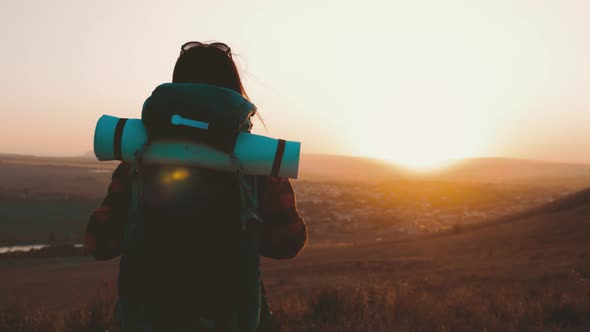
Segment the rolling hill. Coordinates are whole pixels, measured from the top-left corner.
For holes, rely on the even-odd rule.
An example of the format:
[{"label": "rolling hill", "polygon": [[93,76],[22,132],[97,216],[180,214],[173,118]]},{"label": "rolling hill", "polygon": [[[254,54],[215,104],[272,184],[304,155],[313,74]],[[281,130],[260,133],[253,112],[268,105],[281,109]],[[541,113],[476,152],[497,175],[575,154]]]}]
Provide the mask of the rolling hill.
[{"label": "rolling hill", "polygon": [[[490,224],[484,227],[422,237],[359,243],[350,246],[309,250],[296,260],[288,263],[266,260],[263,265],[269,292],[274,295],[274,305],[285,320],[297,317],[291,313],[293,306],[285,298],[302,303],[313,301],[311,306],[302,305],[300,311],[313,313],[323,309],[329,313],[320,322],[332,326],[362,330],[479,330],[502,331],[510,330],[587,331],[590,326],[590,225],[590,208],[589,189],[532,211],[528,216]],[[297,326],[292,330],[314,329],[316,322],[307,322]]]},{"label": "rolling hill", "polygon": [[[449,233],[391,239],[359,241],[345,245],[323,246],[310,246],[298,257],[291,261],[263,260],[264,280],[277,323],[283,331],[382,331],[477,330],[504,331],[508,330],[585,331],[590,327],[590,203],[590,189],[586,189],[509,219],[491,222],[482,227],[455,230]],[[94,262],[88,257],[17,260],[0,261],[0,293],[5,294],[0,304],[9,306],[14,303],[45,306],[44,317],[55,315],[73,315],[66,308],[82,305],[98,294],[101,308],[112,308],[115,297],[112,284],[116,277],[118,261]],[[50,324],[41,319],[38,324]],[[53,310],[67,310],[57,314]],[[111,315],[104,314],[107,321]]]}]

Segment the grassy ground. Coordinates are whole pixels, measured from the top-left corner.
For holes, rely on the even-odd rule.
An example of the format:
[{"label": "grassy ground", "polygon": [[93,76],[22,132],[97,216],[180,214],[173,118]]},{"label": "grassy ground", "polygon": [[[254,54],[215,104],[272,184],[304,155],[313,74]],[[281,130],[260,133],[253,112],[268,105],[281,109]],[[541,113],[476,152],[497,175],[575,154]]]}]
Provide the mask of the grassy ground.
[{"label": "grassy ground", "polygon": [[[587,331],[590,326],[590,296],[580,296],[589,292],[588,284],[573,282],[567,285],[557,285],[552,283],[527,285],[518,283],[486,288],[471,283],[456,287],[432,289],[432,285],[386,282],[381,284],[361,285],[354,287],[335,286],[316,289],[294,289],[271,292],[271,304],[274,309],[273,323],[275,330],[282,331],[524,331]],[[0,331],[114,331],[118,330],[113,318],[113,309],[115,298],[115,291],[110,287],[83,306],[60,311],[14,307],[0,313]]]},{"label": "grassy ground", "polygon": [[[541,210],[538,214],[474,229],[457,229],[450,233],[401,238],[385,238],[380,241],[349,241],[343,246],[317,240],[323,235],[311,232],[310,245],[301,256],[292,261],[264,261],[262,269],[274,317],[273,326],[279,331],[590,331],[590,200],[584,199],[562,209]],[[116,296],[114,283],[118,261],[94,262],[88,257],[53,257],[49,258],[10,258],[0,260],[0,331],[118,331],[112,312]],[[33,214],[46,208],[49,215],[67,208],[63,206],[53,207],[49,203],[35,207]],[[355,239],[376,238],[369,230],[355,235]],[[80,211],[89,208],[79,204]]]}]

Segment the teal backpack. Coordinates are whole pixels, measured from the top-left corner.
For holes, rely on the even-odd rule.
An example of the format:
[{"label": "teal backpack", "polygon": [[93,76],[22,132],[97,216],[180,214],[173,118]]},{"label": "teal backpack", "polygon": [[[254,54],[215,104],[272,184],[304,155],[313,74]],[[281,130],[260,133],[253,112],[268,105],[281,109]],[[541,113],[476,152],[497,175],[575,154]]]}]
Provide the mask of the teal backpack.
[{"label": "teal backpack", "polygon": [[[266,307],[261,280],[259,246],[260,221],[258,217],[258,177],[239,174],[239,167],[232,173],[180,165],[147,164],[140,161],[131,166],[132,194],[128,218],[124,232],[119,277],[119,310],[124,331],[140,329],[156,331],[194,330],[229,331],[249,332],[258,330],[262,307]],[[192,98],[184,84],[179,90],[188,98]],[[167,85],[168,92],[174,96],[174,85]],[[186,101],[176,95],[175,100],[186,105]],[[170,109],[170,104],[158,99],[159,103]],[[156,125],[145,123],[148,130]],[[144,118],[148,103],[144,104]],[[173,133],[160,130],[155,133]],[[187,88],[203,88],[196,85]],[[244,109],[243,103],[235,103]],[[187,110],[183,116],[191,116]],[[234,124],[244,125],[240,120]]]}]

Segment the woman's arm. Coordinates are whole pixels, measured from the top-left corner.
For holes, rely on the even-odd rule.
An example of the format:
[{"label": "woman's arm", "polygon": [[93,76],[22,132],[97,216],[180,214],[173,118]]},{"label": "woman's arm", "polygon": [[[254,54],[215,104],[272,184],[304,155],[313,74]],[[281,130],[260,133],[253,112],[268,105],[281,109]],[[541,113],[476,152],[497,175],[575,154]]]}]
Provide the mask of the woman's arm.
[{"label": "woman's arm", "polygon": [[120,251],[124,224],[127,216],[127,212],[131,196],[131,184],[128,164],[122,162],[113,173],[111,182],[108,189],[108,193],[100,207],[93,212],[87,225],[85,237],[85,250],[97,260],[105,260],[120,256]]},{"label": "woman's arm", "polygon": [[265,177],[261,189],[260,211],[262,220],[261,249],[261,255],[267,257],[277,259],[283,259],[296,257],[304,248],[308,238],[307,227],[304,220],[297,211],[295,195],[291,184],[287,178],[273,177]]}]

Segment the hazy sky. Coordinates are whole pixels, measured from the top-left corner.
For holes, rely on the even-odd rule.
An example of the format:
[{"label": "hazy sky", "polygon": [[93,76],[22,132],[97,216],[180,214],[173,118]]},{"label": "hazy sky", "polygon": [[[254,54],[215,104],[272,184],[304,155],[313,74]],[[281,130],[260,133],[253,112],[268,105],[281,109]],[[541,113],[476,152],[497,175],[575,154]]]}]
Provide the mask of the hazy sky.
[{"label": "hazy sky", "polygon": [[[139,117],[142,102],[159,83],[169,82],[180,45],[187,40],[218,40],[230,44],[241,67],[246,89],[268,124],[270,136],[302,141],[303,152],[374,156],[411,164],[427,164],[450,158],[477,156],[501,156],[590,163],[590,0],[520,1],[439,1],[111,1],[48,1],[6,0],[0,1],[0,152],[51,155],[79,155],[91,150],[94,125],[102,113],[125,117]],[[265,134],[260,124],[255,132]]]}]

